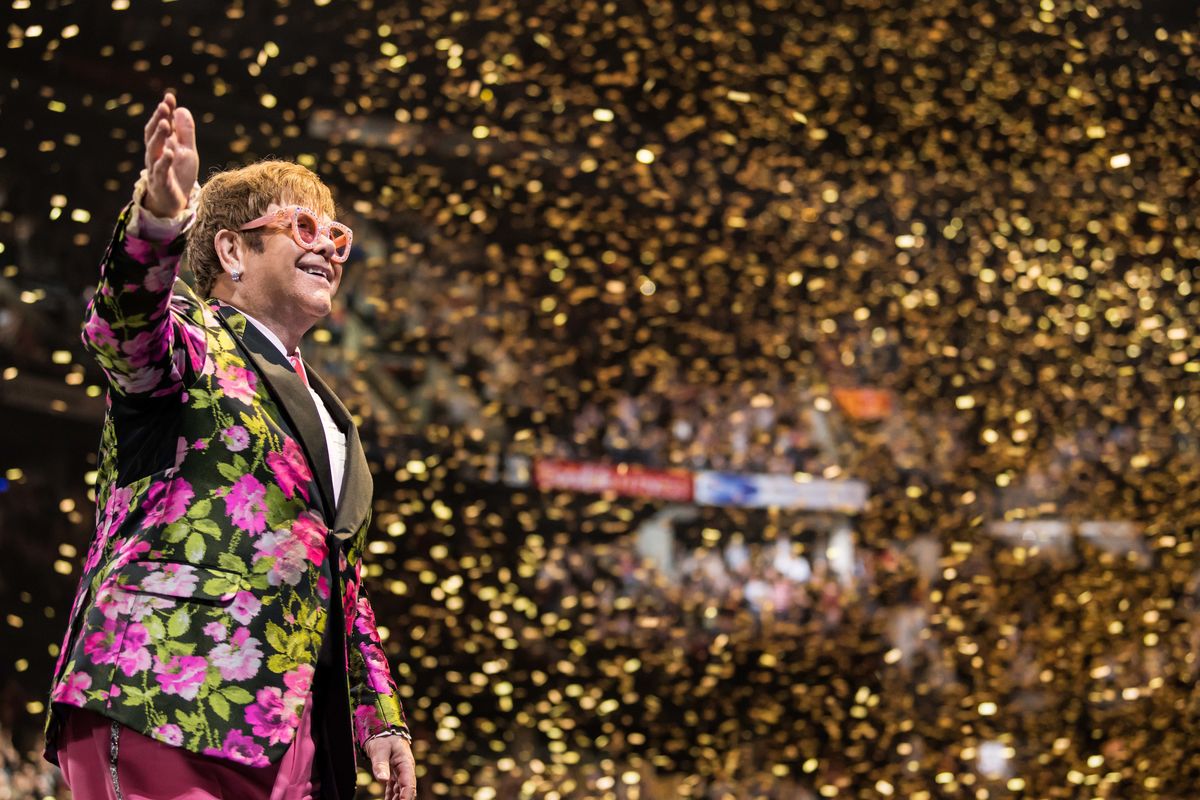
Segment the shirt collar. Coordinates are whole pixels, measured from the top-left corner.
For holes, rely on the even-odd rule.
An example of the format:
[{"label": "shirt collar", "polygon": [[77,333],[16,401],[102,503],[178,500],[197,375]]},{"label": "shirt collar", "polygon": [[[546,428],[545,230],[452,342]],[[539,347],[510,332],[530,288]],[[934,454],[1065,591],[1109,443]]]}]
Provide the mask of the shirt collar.
[{"label": "shirt collar", "polygon": [[286,350],[281,340],[263,323],[258,320],[248,313],[228,303],[224,303],[236,309],[237,311],[258,329],[279,352],[287,358],[299,357],[300,353],[298,347],[293,353],[289,354]]}]

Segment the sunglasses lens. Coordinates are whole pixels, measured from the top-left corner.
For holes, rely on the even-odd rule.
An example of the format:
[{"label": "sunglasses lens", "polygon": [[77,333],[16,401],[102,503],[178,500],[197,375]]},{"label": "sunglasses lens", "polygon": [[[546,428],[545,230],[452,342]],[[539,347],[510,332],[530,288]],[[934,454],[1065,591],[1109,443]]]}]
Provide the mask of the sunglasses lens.
[{"label": "sunglasses lens", "polygon": [[335,253],[338,257],[343,258],[348,254],[351,242],[351,237],[349,229],[337,223],[331,224],[329,235],[335,247]]},{"label": "sunglasses lens", "polygon": [[306,244],[310,244],[314,242],[318,234],[318,222],[313,216],[305,212],[297,212],[295,225],[299,238]]}]

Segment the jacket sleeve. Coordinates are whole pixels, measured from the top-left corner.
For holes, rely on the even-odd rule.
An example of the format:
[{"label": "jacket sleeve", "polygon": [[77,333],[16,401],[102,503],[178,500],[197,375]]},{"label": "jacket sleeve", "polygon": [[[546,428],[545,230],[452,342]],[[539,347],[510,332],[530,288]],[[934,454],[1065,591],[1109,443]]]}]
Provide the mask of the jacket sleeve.
[{"label": "jacket sleeve", "polygon": [[346,578],[344,599],[345,607],[348,663],[347,667],[354,720],[355,738],[360,748],[373,736],[389,731],[410,734],[396,684],[392,676],[375,621],[374,612],[361,581],[361,562],[357,562],[353,568],[345,570]]},{"label": "jacket sleeve", "polygon": [[106,374],[113,392],[126,397],[161,397],[181,394],[188,380],[204,364],[205,340],[202,330],[189,322],[181,309],[172,309],[172,292],[186,240],[181,234],[166,243],[140,238],[129,231],[129,224],[133,208],[132,202],[122,212],[101,266],[100,282],[87,308],[82,336],[85,346],[94,356]]}]

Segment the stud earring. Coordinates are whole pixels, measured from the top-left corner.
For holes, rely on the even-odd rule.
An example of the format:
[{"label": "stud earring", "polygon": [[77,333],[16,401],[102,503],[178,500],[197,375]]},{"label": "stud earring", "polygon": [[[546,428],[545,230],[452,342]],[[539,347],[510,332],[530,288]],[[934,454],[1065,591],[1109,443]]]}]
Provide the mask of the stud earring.
[{"label": "stud earring", "polygon": [[231,271],[231,279],[235,282],[240,282],[241,280],[242,272],[238,270]]}]

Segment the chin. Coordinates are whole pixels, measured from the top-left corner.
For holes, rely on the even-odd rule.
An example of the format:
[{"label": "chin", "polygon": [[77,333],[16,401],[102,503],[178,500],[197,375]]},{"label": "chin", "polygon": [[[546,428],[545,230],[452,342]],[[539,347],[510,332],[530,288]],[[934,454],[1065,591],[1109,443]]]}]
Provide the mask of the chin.
[{"label": "chin", "polygon": [[306,296],[300,304],[307,314],[314,317],[321,318],[328,316],[332,309],[332,295]]}]

